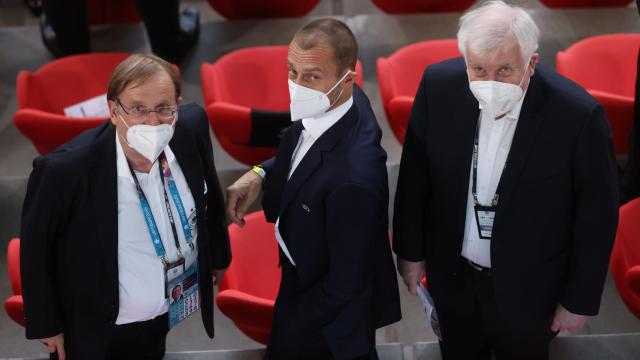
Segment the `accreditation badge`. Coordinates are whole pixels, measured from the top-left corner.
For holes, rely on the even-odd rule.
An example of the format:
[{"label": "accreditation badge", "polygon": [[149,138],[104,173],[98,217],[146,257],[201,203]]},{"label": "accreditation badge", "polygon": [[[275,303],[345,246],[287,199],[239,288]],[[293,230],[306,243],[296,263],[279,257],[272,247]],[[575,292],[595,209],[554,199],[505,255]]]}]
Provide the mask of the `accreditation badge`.
[{"label": "accreditation badge", "polygon": [[483,206],[478,204],[474,206],[474,210],[479,237],[486,240],[491,240],[492,236],[494,222],[496,211],[496,206]]},{"label": "accreditation badge", "polygon": [[199,290],[197,261],[183,273],[168,281],[167,292],[167,296],[169,303],[169,308],[168,312],[169,318],[169,328],[172,328],[195,312],[199,309]]}]

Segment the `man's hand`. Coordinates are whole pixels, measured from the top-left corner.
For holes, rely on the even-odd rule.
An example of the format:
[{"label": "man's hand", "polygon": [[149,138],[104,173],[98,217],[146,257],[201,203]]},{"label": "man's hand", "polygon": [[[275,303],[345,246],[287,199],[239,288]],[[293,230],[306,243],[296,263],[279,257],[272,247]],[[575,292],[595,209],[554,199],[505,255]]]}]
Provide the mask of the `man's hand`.
[{"label": "man's hand", "polygon": [[41,339],[40,340],[48,349],[49,353],[53,353],[57,352],[59,360],[65,360],[66,356],[64,346],[64,341],[63,332],[53,337]]},{"label": "man's hand", "polygon": [[222,269],[218,270],[213,270],[212,273],[214,287],[220,284],[223,281],[224,275],[227,269]]},{"label": "man's hand", "polygon": [[551,330],[557,332],[563,331],[567,331],[574,332],[579,330],[584,327],[587,322],[587,316],[574,314],[565,309],[562,305],[558,304],[553,321],[552,320]]},{"label": "man's hand", "polygon": [[398,257],[397,260],[397,268],[398,272],[401,276],[407,288],[410,293],[417,296],[417,286],[420,281],[422,276],[425,272],[425,265],[424,261],[415,262],[403,260]]},{"label": "man's hand", "polygon": [[227,188],[227,210],[229,218],[231,221],[241,227],[245,225],[244,217],[248,209],[257,198],[261,191],[262,185],[262,177],[253,171],[248,171],[235,182]]}]

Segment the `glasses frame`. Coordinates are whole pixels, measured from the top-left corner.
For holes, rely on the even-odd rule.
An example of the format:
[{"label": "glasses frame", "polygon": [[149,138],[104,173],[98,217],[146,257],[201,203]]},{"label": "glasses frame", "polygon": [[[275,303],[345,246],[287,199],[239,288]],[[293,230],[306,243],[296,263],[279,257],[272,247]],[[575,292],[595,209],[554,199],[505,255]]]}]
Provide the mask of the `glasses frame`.
[{"label": "glasses frame", "polygon": [[147,108],[144,108],[146,112],[139,117],[131,114],[131,108],[129,109],[126,108],[119,99],[120,98],[116,97],[117,104],[121,107],[125,114],[137,119],[144,120],[148,119],[151,113],[156,113],[156,117],[161,120],[171,120],[175,119],[175,115],[177,111],[177,106],[169,106],[165,108],[171,109],[171,115],[165,118],[164,116],[160,115],[161,110],[151,110]]}]

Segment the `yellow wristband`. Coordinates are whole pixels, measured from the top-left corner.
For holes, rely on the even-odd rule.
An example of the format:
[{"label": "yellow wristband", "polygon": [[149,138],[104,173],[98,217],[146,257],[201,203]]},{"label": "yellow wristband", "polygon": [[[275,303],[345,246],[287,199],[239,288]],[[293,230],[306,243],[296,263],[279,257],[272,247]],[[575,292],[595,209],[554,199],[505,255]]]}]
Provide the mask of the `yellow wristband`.
[{"label": "yellow wristband", "polygon": [[251,170],[257,174],[263,179],[266,177],[266,173],[265,171],[262,167],[258,166],[253,166]]}]

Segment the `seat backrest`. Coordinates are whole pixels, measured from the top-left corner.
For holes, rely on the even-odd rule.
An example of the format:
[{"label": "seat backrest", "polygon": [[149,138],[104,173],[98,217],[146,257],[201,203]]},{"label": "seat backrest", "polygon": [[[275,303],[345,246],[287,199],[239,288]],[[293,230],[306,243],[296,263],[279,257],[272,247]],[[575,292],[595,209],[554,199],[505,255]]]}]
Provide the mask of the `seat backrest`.
[{"label": "seat backrest", "polygon": [[427,12],[461,12],[465,10],[475,3],[477,0],[372,0],[373,3],[383,11],[390,14],[424,13]]},{"label": "seat backrest", "polygon": [[[206,104],[214,102],[225,102],[256,109],[272,111],[289,111],[290,98],[287,84],[288,72],[287,62],[288,46],[284,45],[277,46],[263,46],[240,49],[220,57],[214,64],[202,64],[202,85]],[[356,82],[362,87],[362,66],[359,60],[355,68],[358,75]]]},{"label": "seat backrest", "polygon": [[90,0],[88,4],[89,22],[94,25],[101,24],[111,24],[136,23],[141,21],[136,7],[135,0]]},{"label": "seat backrest", "polygon": [[20,239],[14,238],[9,241],[7,253],[7,263],[9,279],[13,291],[13,295],[22,295],[21,285],[20,264]]},{"label": "seat backrest", "polygon": [[546,6],[552,8],[568,8],[601,7],[623,7],[631,4],[634,0],[539,0]]},{"label": "seat backrest", "polygon": [[598,90],[629,97],[635,97],[635,84],[637,72],[637,58],[640,45],[640,34],[614,34],[610,35],[602,35],[586,38],[574,44],[564,51],[557,53],[556,67],[558,72],[576,82],[588,90]]},{"label": "seat backrest", "polygon": [[289,95],[286,81],[288,70],[286,61],[288,46],[261,46],[237,50],[221,57],[211,66],[210,79],[213,86],[212,93],[212,102],[222,101],[252,108],[274,111],[284,111],[289,109]]},{"label": "seat backrest", "polygon": [[624,205],[620,208],[618,228],[617,231],[614,250],[619,255],[626,260],[625,262],[627,266],[640,264],[640,220],[640,198],[637,198]]},{"label": "seat backrest", "polygon": [[254,0],[208,0],[211,7],[221,15],[229,19],[269,18],[290,17],[301,17],[307,14],[318,4],[320,0],[262,0],[258,1]]},{"label": "seat backrest", "polygon": [[274,232],[274,224],[268,223],[262,211],[258,211],[245,216],[246,225],[242,229],[235,224],[229,225],[229,231],[232,255],[232,262],[227,271],[221,289],[229,288],[241,291],[256,296],[268,299],[275,299],[279,288],[281,275],[279,264],[278,244]]},{"label": "seat backrest", "polygon": [[391,87],[391,93],[395,96],[409,96],[414,97],[416,93],[424,71],[427,66],[436,63],[461,56],[458,47],[456,39],[444,39],[440,40],[430,40],[408,45],[398,50],[387,58],[387,65]]},{"label": "seat backrest", "polygon": [[124,53],[96,53],[71,56],[52,61],[33,73],[23,71],[19,73],[17,81],[17,93],[19,108],[31,108],[57,114],[64,114],[64,108],[105,93],[114,68],[130,54]]}]

